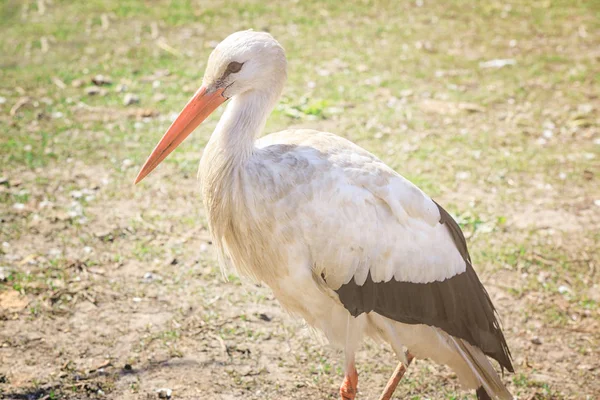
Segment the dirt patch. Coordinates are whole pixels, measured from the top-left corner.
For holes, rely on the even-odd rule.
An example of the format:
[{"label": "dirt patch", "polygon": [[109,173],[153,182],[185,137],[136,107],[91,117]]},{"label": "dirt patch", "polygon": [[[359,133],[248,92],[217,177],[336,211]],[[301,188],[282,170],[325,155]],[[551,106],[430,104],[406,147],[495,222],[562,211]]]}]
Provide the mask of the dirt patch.
[{"label": "dirt patch", "polygon": [[589,212],[580,212],[576,214],[565,210],[531,209],[525,212],[515,214],[512,218],[514,221],[514,227],[518,229],[528,230],[535,229],[550,229],[562,232],[576,232],[589,229],[595,229],[600,226],[599,213],[591,211]]},{"label": "dirt patch", "polygon": [[[518,372],[503,378],[513,393],[523,399],[597,398],[600,394],[599,239],[598,142],[597,24],[587,2],[560,4],[553,2],[407,2],[400,4],[350,2],[342,7],[317,1],[261,5],[254,1],[230,2],[141,2],[105,2],[9,1],[0,11],[6,21],[1,47],[7,58],[0,93],[0,199],[0,399],[158,399],[158,389],[171,389],[173,399],[336,399],[342,377],[343,355],[327,346],[322,337],[282,311],[267,287],[242,282],[233,274],[225,281],[215,261],[195,178],[199,156],[217,119],[208,120],[137,189],[132,184],[136,171],[174,116],[198,86],[206,58],[216,42],[238,28],[269,29],[285,46],[289,59],[289,79],[283,99],[269,120],[267,132],[293,127],[312,127],[341,134],[373,152],[424,189],[456,216],[466,234],[476,269],[498,308]],[[451,370],[424,360],[416,360],[398,389],[396,398],[466,398]],[[387,346],[367,341],[357,355],[361,399],[375,399],[397,362]],[[497,60],[513,60],[501,67]]]},{"label": "dirt patch", "polygon": [[8,290],[4,292],[0,292],[0,309],[5,312],[10,313],[18,312],[26,308],[29,303],[28,299],[20,294],[18,291],[12,290]]}]

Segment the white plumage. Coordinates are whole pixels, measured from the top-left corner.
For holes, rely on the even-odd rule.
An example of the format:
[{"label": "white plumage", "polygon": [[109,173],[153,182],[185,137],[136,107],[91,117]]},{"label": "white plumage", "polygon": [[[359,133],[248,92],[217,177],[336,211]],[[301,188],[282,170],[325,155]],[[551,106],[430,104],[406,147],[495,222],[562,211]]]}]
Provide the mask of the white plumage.
[{"label": "white plumage", "polygon": [[[469,341],[443,330],[444,324],[457,325],[456,332],[466,329],[454,321],[442,321],[438,327],[419,313],[419,302],[430,304],[432,299],[419,299],[420,288],[441,288],[439,301],[422,307],[434,308],[432,315],[455,315],[442,309],[448,290],[439,285],[465,278],[472,270],[466,249],[460,251],[455,234],[443,220],[441,208],[419,189],[367,151],[334,134],[302,129],[278,132],[256,140],[282,91],[286,76],[286,64],[283,48],[267,33],[246,31],[233,34],[216,47],[209,60],[202,87],[175,122],[144,166],[137,180],[141,180],[214,109],[227,99],[231,101],[205,149],[199,171],[211,234],[224,263],[231,263],[240,273],[266,283],[284,307],[324,333],[331,343],[344,349],[346,356],[346,377],[341,392],[343,398],[353,399],[356,392],[354,354],[364,336],[388,341],[402,362],[407,363],[404,346],[416,357],[426,357],[451,366],[467,388],[482,389],[491,397],[511,398],[475,339]],[[398,294],[392,285],[414,285],[416,295],[410,297],[411,309],[402,310],[403,304],[394,304],[390,299]],[[474,338],[488,338],[497,324],[492,315],[489,328],[475,329]],[[463,304],[468,313],[490,316],[491,302],[486,312]],[[375,305],[369,309],[360,308],[366,303]]]}]

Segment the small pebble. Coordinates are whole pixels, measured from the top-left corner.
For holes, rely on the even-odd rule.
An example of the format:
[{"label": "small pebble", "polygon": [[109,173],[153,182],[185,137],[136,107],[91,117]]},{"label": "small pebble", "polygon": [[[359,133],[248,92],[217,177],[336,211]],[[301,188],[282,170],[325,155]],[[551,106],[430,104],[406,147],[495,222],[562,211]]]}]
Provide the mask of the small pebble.
[{"label": "small pebble", "polygon": [[48,251],[48,255],[51,257],[60,257],[62,255],[62,251],[58,249],[54,248]]},{"label": "small pebble", "polygon": [[562,294],[569,293],[570,291],[570,290],[567,286],[563,285],[562,285],[558,287],[558,292]]},{"label": "small pebble", "polygon": [[264,321],[269,322],[273,319],[266,314],[262,313],[260,315],[259,313],[259,318]]},{"label": "small pebble", "polygon": [[137,95],[129,93],[127,93],[124,97],[123,104],[126,106],[139,103],[140,101],[139,97]]},{"label": "small pebble", "polygon": [[112,84],[112,81],[110,77],[102,75],[99,74],[92,78],[92,82],[96,85],[99,86],[108,85]]},{"label": "small pebble", "polygon": [[461,171],[463,172],[458,172],[456,175],[456,179],[463,180],[468,179],[470,177],[470,173],[466,171]]},{"label": "small pebble", "polygon": [[146,272],[143,277],[143,281],[148,282],[152,282],[150,281],[154,280],[154,275],[150,272]]},{"label": "small pebble", "polygon": [[582,114],[590,114],[593,110],[594,112],[594,106],[591,104],[580,104],[578,107],[578,112]]},{"label": "small pebble", "polygon": [[166,100],[166,96],[164,94],[160,93],[156,93],[152,98],[154,102],[161,102],[165,100]]},{"label": "small pebble", "polygon": [[541,339],[539,337],[535,337],[531,339],[531,343],[535,344],[536,345],[541,345],[542,343]]},{"label": "small pebble", "polygon": [[163,388],[155,390],[157,393],[159,398],[162,399],[170,399],[172,394],[172,390],[168,388]]},{"label": "small pebble", "polygon": [[483,68],[502,68],[506,66],[516,65],[516,60],[512,59],[495,59],[490,61],[480,62],[478,67]]},{"label": "small pebble", "polygon": [[90,86],[85,89],[85,93],[90,96],[92,96],[100,94],[101,90],[99,87],[95,86]]}]

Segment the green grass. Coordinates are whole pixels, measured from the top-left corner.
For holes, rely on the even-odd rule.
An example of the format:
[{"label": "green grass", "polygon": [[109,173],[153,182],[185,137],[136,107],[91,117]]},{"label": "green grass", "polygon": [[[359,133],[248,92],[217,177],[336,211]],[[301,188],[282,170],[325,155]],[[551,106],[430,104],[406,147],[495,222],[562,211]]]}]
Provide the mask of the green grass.
[{"label": "green grass", "polygon": [[[219,110],[158,168],[164,175],[133,190],[130,181],[170,122],[170,114],[179,111],[200,83],[211,47],[233,31],[250,28],[270,31],[285,47],[289,61],[288,82],[282,99],[267,124],[267,133],[293,126],[314,127],[340,134],[368,149],[442,203],[457,218],[467,236],[476,268],[491,286],[504,293],[522,318],[507,337],[514,338],[519,354],[532,354],[518,329],[535,320],[559,339],[565,329],[587,330],[587,320],[598,320],[598,301],[590,290],[598,262],[597,185],[600,156],[597,95],[600,91],[597,50],[600,40],[600,2],[579,0],[476,2],[462,0],[411,2],[376,1],[324,2],[314,0],[295,2],[159,0],[25,1],[7,0],[0,4],[0,137],[0,175],[9,181],[0,185],[0,236],[27,256],[47,247],[71,249],[90,245],[95,249],[85,260],[86,266],[104,268],[109,275],[128,263],[138,263],[151,270],[169,254],[177,257],[184,272],[156,296],[174,295],[192,280],[204,280],[193,292],[206,307],[201,318],[210,323],[220,320],[219,311],[211,312],[212,284],[221,277],[211,254],[190,256],[187,242],[175,242],[206,221],[183,204],[201,205],[192,188],[200,154],[223,110]],[[59,281],[71,285],[86,274],[68,268],[68,258],[43,259],[34,266],[6,256],[18,250],[0,248],[0,262],[11,270],[1,290],[13,289],[37,299],[28,306],[29,319],[43,318],[47,311],[42,305]],[[560,385],[535,380],[536,369],[521,368],[510,383],[523,394],[550,398],[562,396]],[[308,381],[326,387],[341,375],[340,366],[309,346]],[[93,201],[77,200],[88,222],[63,217],[73,200],[68,193],[98,184],[101,175],[109,180]],[[181,357],[185,332],[163,327],[139,342],[142,349],[156,339],[174,356]],[[410,395],[457,398],[424,378],[425,371],[406,382]],[[221,330],[227,339],[263,340],[266,333],[255,330],[249,317]],[[235,301],[228,292],[220,301],[242,308],[242,301],[266,307],[271,302],[263,293],[250,293]],[[96,74],[108,75],[112,81],[101,95],[89,96],[85,91]],[[146,299],[147,291],[116,280],[109,286],[129,299],[134,293]],[[499,69],[481,69],[480,62],[513,58],[516,64]],[[162,212],[129,209],[143,204],[151,191]],[[141,98],[138,105],[124,107],[122,87]],[[570,346],[583,358],[589,345],[583,338]],[[112,240],[94,238],[95,227],[112,230]],[[36,225],[36,215],[61,227],[47,232],[44,223]],[[571,378],[573,388],[591,377],[583,373]],[[68,293],[53,301],[68,308],[72,299]],[[123,207],[129,213],[118,219],[109,207]],[[39,210],[43,199],[57,203],[49,211]],[[229,286],[239,289],[243,282],[231,274]],[[15,212],[14,203],[27,205],[26,211]],[[283,327],[291,337],[295,328]]]}]

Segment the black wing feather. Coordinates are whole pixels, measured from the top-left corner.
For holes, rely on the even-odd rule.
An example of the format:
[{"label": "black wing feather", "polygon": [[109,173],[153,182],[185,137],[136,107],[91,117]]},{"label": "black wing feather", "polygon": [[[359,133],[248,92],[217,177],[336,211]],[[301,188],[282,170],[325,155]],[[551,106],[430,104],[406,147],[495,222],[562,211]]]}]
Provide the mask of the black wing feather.
[{"label": "black wing feather", "polygon": [[496,311],[488,294],[473,269],[464,236],[459,226],[447,212],[437,204],[440,214],[440,223],[447,226],[455,244],[466,263],[466,271],[445,280],[426,283],[399,282],[393,279],[387,282],[373,282],[370,271],[364,284],[360,286],[353,280],[336,290],[344,307],[355,317],[363,313],[374,312],[402,323],[413,324],[425,324],[437,327],[451,335],[463,339],[482,350],[485,354],[499,362],[502,367],[514,373],[509,349],[498,321]]}]

